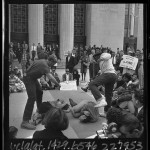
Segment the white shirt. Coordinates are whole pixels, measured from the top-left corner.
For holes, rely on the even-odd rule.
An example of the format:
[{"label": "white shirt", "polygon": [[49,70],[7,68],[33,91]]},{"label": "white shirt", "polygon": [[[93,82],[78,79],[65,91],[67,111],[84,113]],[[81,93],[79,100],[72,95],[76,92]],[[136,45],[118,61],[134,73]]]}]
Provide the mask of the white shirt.
[{"label": "white shirt", "polygon": [[31,51],[36,51],[37,47],[35,46],[31,46]]},{"label": "white shirt", "polygon": [[66,81],[69,81],[69,74],[66,74]]},{"label": "white shirt", "polygon": [[102,53],[100,57],[101,61],[99,63],[100,69],[102,74],[103,73],[116,73],[114,67],[112,63],[111,55],[108,53]]}]

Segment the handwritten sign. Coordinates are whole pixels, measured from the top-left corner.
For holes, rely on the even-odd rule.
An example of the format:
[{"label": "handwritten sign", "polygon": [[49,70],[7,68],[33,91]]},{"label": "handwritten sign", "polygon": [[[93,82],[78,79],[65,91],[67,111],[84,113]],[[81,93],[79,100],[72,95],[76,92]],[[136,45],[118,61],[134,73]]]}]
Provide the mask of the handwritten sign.
[{"label": "handwritten sign", "polygon": [[128,55],[123,55],[123,59],[120,63],[120,67],[122,67],[130,69],[135,70],[138,62],[138,58],[133,57]]},{"label": "handwritten sign", "polygon": [[60,90],[67,90],[65,91],[70,90],[77,90],[77,87],[75,79],[74,81],[68,81],[62,82],[60,83],[61,87]]}]

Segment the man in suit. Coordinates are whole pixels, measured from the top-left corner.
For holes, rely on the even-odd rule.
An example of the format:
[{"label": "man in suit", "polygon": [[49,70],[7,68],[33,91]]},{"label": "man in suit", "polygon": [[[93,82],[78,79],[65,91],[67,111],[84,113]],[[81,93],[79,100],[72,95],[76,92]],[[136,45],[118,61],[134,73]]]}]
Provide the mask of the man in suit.
[{"label": "man in suit", "polygon": [[74,55],[73,57],[70,51],[68,51],[68,56],[66,58],[66,68],[69,69],[70,74],[71,73],[73,73],[73,69],[76,64],[76,61]]},{"label": "man in suit", "polygon": [[66,68],[66,73],[62,75],[62,81],[69,81],[73,80],[73,75],[70,73],[68,68]]}]

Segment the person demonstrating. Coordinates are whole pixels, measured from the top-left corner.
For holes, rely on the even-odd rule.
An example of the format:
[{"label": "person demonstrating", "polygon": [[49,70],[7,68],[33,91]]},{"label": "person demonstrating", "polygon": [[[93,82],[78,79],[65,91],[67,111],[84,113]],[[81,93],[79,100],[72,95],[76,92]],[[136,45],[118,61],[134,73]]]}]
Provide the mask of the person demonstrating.
[{"label": "person demonstrating", "polygon": [[[113,89],[115,83],[117,79],[117,74],[116,76],[115,70],[112,63],[111,56],[109,53],[103,53],[99,56],[101,57],[97,60],[99,63],[100,68],[101,72],[101,75],[97,76],[94,80],[89,83],[89,88],[94,97],[97,102],[97,105],[95,107],[105,106],[104,109],[107,113],[108,108],[112,107],[111,106],[111,102]],[[104,85],[105,89],[105,96],[101,95],[101,93],[99,91],[98,86],[101,86],[99,85]],[[107,97],[106,98],[106,102],[105,100],[105,97]]]},{"label": "person demonstrating", "polygon": [[34,61],[27,70],[25,74],[24,75],[23,79],[26,89],[28,97],[27,102],[25,107],[23,116],[23,120],[20,127],[33,130],[37,128],[29,122],[31,118],[32,112],[33,112],[34,102],[36,101],[37,106],[37,110],[42,102],[42,98],[43,92],[40,85],[38,81],[38,79],[42,77],[42,75],[46,74],[47,77],[58,86],[60,86],[60,85],[50,73],[50,67],[56,63],[56,61],[53,57],[49,57],[49,59],[47,60],[43,59]]},{"label": "person demonstrating", "polygon": [[64,82],[65,81],[69,81],[73,80],[73,76],[69,71],[69,69],[66,69],[66,73],[62,75],[62,81]]}]

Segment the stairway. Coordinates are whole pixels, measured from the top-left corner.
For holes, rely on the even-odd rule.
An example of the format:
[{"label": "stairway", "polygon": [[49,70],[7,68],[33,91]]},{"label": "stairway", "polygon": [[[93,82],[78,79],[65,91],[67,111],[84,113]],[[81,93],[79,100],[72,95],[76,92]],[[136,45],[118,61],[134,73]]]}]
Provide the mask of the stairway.
[{"label": "stairway", "polygon": [[[65,69],[65,62],[63,61],[56,63],[58,64],[57,69]],[[18,69],[21,69],[21,63],[20,65],[17,59],[15,59],[14,62],[14,66],[18,67]],[[79,63],[78,62],[77,69],[80,69],[81,64]]]}]

